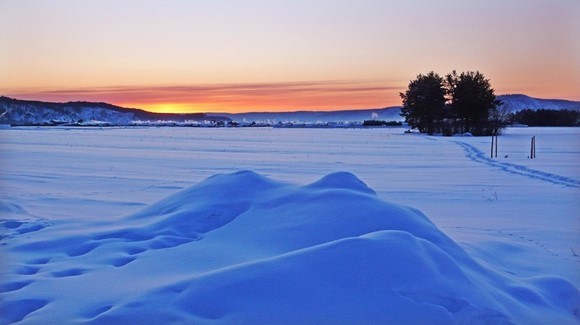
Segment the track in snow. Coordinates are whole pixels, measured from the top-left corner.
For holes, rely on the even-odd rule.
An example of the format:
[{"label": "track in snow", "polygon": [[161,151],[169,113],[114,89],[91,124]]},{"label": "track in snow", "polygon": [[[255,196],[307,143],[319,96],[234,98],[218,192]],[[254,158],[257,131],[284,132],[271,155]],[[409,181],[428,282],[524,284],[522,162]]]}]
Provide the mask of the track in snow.
[{"label": "track in snow", "polygon": [[529,168],[528,167],[511,163],[501,162],[487,157],[487,155],[472,145],[459,141],[454,141],[466,151],[466,157],[473,161],[495,167],[512,174],[520,175],[535,179],[536,179],[551,183],[569,187],[580,188],[580,181],[567,177],[555,174],[545,172]]}]

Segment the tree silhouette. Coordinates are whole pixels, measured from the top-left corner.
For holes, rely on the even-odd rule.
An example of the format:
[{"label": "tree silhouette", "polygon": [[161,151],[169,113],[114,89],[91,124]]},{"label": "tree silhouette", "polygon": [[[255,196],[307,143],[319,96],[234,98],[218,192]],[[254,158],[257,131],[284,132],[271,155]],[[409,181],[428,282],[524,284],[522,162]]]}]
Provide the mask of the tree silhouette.
[{"label": "tree silhouette", "polygon": [[507,124],[509,115],[506,110],[497,110],[501,102],[497,100],[489,81],[478,71],[474,72],[470,71],[459,74],[455,71],[442,78],[436,73],[432,71],[425,75],[419,74],[415,80],[410,81],[408,88],[405,93],[400,93],[403,103],[401,115],[411,127],[418,128],[420,132],[431,134],[436,132],[448,135],[469,132],[475,135],[498,135]]},{"label": "tree silhouette", "polygon": [[[445,77],[445,81],[449,102],[450,115],[460,122],[461,133],[470,132],[475,135],[484,135],[497,134],[501,127],[500,123],[505,116],[496,110],[501,103],[496,98],[489,82],[479,71],[473,72],[463,72],[459,75],[454,71]],[[492,119],[493,123],[490,123]]]},{"label": "tree silhouette", "polygon": [[405,93],[400,93],[403,103],[401,116],[405,117],[405,121],[412,127],[417,128],[423,133],[433,134],[440,125],[444,117],[445,101],[445,95],[446,91],[444,85],[443,78],[431,70],[427,75],[419,74],[415,80],[410,81],[408,89]]}]

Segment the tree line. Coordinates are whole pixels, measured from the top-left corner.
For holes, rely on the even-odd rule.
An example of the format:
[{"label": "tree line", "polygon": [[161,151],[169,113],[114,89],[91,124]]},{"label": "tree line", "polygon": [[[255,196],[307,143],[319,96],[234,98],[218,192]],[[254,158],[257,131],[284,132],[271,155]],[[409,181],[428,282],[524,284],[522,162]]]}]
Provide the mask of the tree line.
[{"label": "tree line", "polygon": [[524,109],[524,110],[511,114],[509,118],[510,122],[524,124],[530,126],[580,126],[580,112],[572,110],[556,110],[540,109],[536,110],[528,109]]},{"label": "tree line", "polygon": [[425,75],[419,74],[415,80],[410,81],[406,93],[400,93],[403,103],[401,115],[410,126],[417,129],[421,132],[430,134],[439,133],[446,135],[465,133],[470,133],[474,135],[497,135],[508,125],[508,111],[497,108],[502,104],[496,97],[488,79],[478,71],[474,72],[470,71],[459,74],[455,71],[443,77],[432,71]]}]

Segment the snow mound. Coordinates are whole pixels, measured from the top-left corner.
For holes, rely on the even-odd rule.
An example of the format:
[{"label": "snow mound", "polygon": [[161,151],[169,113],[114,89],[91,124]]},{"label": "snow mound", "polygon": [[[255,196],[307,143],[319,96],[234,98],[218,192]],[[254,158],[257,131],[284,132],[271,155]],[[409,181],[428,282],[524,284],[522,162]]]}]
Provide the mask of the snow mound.
[{"label": "snow mound", "polygon": [[39,218],[37,218],[31,215],[24,209],[18,205],[6,201],[0,200],[0,240],[7,238],[12,238],[19,235],[40,230],[46,227],[49,223]]},{"label": "snow mound", "polygon": [[51,235],[49,229],[25,242],[9,242],[9,251],[26,258],[13,265],[0,290],[0,323],[70,322],[119,323],[283,323],[500,323],[578,323],[580,293],[573,285],[561,278],[547,276],[527,278],[501,273],[478,263],[417,210],[384,201],[354,175],[342,172],[330,174],[309,185],[301,186],[278,182],[250,171],[215,176],[110,224],[95,224],[79,229],[56,230]]},{"label": "snow mound", "polygon": [[350,173],[346,172],[335,172],[324,177],[318,181],[311,184],[307,186],[307,188],[316,189],[341,189],[357,191],[374,195],[376,195],[375,191],[370,188],[363,182],[354,175]]}]

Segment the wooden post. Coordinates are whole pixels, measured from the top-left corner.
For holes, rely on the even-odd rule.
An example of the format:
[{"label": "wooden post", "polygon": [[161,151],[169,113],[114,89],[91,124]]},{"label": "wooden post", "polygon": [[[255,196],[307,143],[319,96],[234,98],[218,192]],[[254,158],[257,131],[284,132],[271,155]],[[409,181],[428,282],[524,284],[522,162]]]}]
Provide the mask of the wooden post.
[{"label": "wooden post", "polygon": [[535,145],[535,137],[534,135],[531,139],[531,144],[530,155],[530,159],[532,159],[536,158]]},{"label": "wooden post", "polygon": [[498,141],[497,136],[492,135],[491,139],[492,139],[491,145],[490,156],[492,158],[494,158],[494,149],[495,151],[495,156],[497,159],[497,143]]}]

